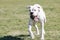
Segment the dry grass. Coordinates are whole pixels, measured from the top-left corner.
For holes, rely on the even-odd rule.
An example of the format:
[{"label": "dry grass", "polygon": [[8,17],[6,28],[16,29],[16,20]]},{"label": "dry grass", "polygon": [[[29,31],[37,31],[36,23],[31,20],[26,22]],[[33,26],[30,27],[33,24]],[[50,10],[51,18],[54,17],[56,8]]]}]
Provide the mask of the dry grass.
[{"label": "dry grass", "polygon": [[[45,31],[46,31],[46,35],[45,35],[45,38],[46,40],[60,40],[60,0],[30,0],[28,1],[28,0],[0,0],[0,40],[31,40],[28,33],[28,19],[29,19],[29,14],[28,14],[28,11],[26,7],[27,5],[29,5],[29,4],[35,4],[35,3],[39,3],[40,5],[42,5],[43,8],[43,7],[45,12],[46,12],[46,16],[47,16],[47,23],[45,24]],[[40,38],[39,36],[36,36],[36,38],[34,40],[39,40]],[[33,30],[35,32],[35,28]],[[39,26],[39,25],[38,26]],[[40,27],[39,27],[40,28]],[[10,39],[9,39],[10,38]]]}]

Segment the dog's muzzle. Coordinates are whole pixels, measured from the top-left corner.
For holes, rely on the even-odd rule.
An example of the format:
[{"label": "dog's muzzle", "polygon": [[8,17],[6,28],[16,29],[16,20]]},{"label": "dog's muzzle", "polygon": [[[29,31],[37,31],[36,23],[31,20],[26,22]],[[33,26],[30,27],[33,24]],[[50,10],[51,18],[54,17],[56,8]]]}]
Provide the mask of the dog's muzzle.
[{"label": "dog's muzzle", "polygon": [[37,15],[35,16],[34,17],[33,12],[30,12],[30,18],[35,21],[38,21],[38,19]]},{"label": "dog's muzzle", "polygon": [[30,18],[33,19],[34,19],[33,12],[30,12]]}]

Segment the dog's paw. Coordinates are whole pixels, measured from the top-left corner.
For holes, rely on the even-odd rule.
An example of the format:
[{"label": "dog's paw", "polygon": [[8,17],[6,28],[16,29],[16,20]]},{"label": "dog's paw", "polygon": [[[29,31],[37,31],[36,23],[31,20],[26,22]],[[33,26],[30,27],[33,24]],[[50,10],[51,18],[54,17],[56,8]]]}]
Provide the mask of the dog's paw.
[{"label": "dog's paw", "polygon": [[30,38],[34,39],[36,37],[33,36]]}]

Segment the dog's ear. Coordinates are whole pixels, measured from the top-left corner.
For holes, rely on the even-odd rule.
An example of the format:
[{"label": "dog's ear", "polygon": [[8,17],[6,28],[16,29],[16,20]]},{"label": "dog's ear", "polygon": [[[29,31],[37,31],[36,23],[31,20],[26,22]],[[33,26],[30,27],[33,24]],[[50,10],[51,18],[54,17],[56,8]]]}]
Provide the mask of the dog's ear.
[{"label": "dog's ear", "polygon": [[34,6],[38,8],[38,12],[40,12],[40,5],[38,4],[34,4]]},{"label": "dog's ear", "polygon": [[34,4],[35,7],[40,8],[40,5],[38,4]]},{"label": "dog's ear", "polygon": [[27,8],[30,9],[31,7],[31,5],[28,5]]},{"label": "dog's ear", "polygon": [[38,6],[37,5],[38,9],[39,12],[43,10],[42,6]]},{"label": "dog's ear", "polygon": [[39,5],[36,7],[40,9],[40,5]]}]

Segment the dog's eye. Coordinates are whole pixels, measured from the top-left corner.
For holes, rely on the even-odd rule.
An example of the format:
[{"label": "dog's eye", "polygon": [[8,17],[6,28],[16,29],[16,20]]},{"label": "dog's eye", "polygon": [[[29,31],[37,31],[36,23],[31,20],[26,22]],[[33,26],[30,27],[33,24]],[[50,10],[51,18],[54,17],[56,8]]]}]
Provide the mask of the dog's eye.
[{"label": "dog's eye", "polygon": [[35,9],[34,11],[36,11]]}]

